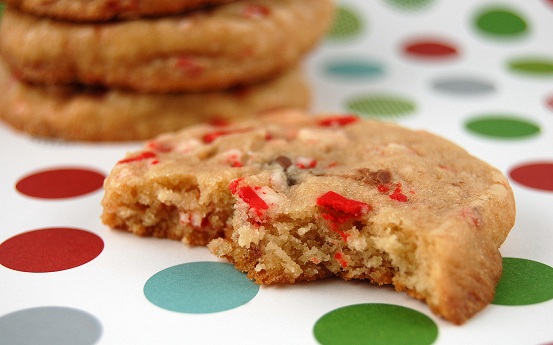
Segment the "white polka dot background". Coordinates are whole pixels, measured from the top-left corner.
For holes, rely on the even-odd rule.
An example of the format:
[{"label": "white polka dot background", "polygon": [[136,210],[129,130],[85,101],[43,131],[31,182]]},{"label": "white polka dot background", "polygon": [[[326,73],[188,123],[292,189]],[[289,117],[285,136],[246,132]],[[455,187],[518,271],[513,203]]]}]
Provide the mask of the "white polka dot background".
[{"label": "white polka dot background", "polygon": [[456,326],[432,314],[425,305],[387,287],[374,286],[366,282],[331,279],[291,285],[259,287],[227,263],[214,258],[205,247],[186,247],[177,241],[138,237],[109,229],[100,222],[103,179],[126,151],[138,149],[140,143],[90,144],[33,139],[0,124],[0,197],[0,344],[460,344],[553,344],[553,76],[553,1],[479,0],[460,1],[428,0],[338,0],[333,28],[303,66],[313,89],[313,112],[354,113],[364,118],[375,118],[437,133],[466,148],[469,152],[499,168],[511,181],[517,204],[517,222],[502,248],[504,271],[493,303],[462,326]]}]

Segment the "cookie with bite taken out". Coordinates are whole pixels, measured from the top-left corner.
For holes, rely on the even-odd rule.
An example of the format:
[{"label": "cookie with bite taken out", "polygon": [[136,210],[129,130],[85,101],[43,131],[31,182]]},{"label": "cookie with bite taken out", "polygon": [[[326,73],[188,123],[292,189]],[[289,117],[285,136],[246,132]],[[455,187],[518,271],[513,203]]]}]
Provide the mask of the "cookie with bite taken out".
[{"label": "cookie with bite taken out", "polygon": [[361,119],[347,115],[311,115],[289,111],[257,120],[220,127],[209,125],[195,126],[175,134],[165,135],[147,143],[141,151],[129,154],[117,163],[106,180],[102,219],[108,226],[137,234],[176,238],[192,245],[207,245],[212,253],[231,262],[259,284],[291,283],[335,276],[345,279],[364,279],[380,285],[389,285],[427,303],[433,312],[456,324],[463,323],[491,302],[502,270],[502,259],[498,250],[515,222],[515,207],[513,194],[506,178],[500,171],[472,156],[459,146],[428,132],[410,130],[394,124]]}]

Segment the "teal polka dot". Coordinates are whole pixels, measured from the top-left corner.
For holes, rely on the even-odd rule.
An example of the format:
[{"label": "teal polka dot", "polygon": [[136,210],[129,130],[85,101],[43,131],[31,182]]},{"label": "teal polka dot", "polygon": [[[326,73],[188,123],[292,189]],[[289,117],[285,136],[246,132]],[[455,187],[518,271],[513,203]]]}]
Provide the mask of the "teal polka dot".
[{"label": "teal polka dot", "polygon": [[516,37],[527,32],[528,28],[527,20],[522,15],[517,13],[516,11],[501,7],[495,7],[486,9],[476,16],[475,25],[480,32],[494,37],[509,38]]},{"label": "teal polka dot", "polygon": [[220,312],[232,309],[244,305],[255,297],[259,290],[259,286],[252,282],[242,273],[238,271],[230,264],[214,262],[193,262],[170,267],[155,274],[147,281],[144,287],[144,294],[150,302],[162,308],[176,312],[196,314]]},{"label": "teal polka dot", "polygon": [[540,133],[540,129],[539,125],[529,120],[508,115],[494,114],[490,114],[488,115],[482,115],[468,120],[465,125],[470,132],[487,137],[501,139],[514,139],[531,137]]},{"label": "teal polka dot", "polygon": [[430,345],[437,339],[438,333],[437,325],[428,317],[417,311],[402,306],[385,304],[359,304],[344,307],[334,310],[322,316],[316,323],[313,330],[314,335],[318,342],[323,345],[401,345],[405,344],[416,345]]},{"label": "teal polka dot", "polygon": [[382,65],[374,62],[366,61],[362,59],[340,59],[342,60],[331,61],[325,65],[325,73],[331,77],[345,79],[368,79],[380,76],[384,73],[384,69]]},{"label": "teal polka dot", "polygon": [[354,112],[363,117],[367,117],[385,119],[393,119],[411,114],[417,109],[413,101],[398,96],[386,95],[369,95],[360,95],[346,100],[346,107],[349,111]]},{"label": "teal polka dot", "polygon": [[503,274],[496,288],[496,293],[492,304],[498,305],[515,306],[521,306],[535,304],[545,302],[553,299],[553,268],[542,263],[526,259],[516,258],[503,258]]},{"label": "teal polka dot", "polygon": [[553,59],[551,58],[527,57],[529,58],[519,58],[508,61],[507,66],[511,71],[515,72],[529,76],[536,76],[553,77]]},{"label": "teal polka dot", "polygon": [[327,35],[328,39],[337,40],[348,39],[356,36],[360,34],[362,30],[363,25],[363,21],[361,17],[359,17],[358,12],[354,11],[354,10],[344,6],[338,6],[336,10],[334,19],[333,24]]}]

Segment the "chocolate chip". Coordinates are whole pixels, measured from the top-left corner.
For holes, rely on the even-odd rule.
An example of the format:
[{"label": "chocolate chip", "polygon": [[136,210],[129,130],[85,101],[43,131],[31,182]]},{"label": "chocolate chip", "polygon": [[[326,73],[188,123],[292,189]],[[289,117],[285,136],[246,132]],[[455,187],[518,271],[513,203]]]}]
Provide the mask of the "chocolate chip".
[{"label": "chocolate chip", "polygon": [[382,184],[386,184],[390,182],[392,177],[390,172],[386,170],[378,170],[376,173],[376,177],[378,181]]},{"label": "chocolate chip", "polygon": [[297,180],[294,178],[288,175],[287,176],[287,184],[288,186],[292,186],[297,184]]},{"label": "chocolate chip", "polygon": [[277,163],[285,170],[286,170],[292,165],[292,161],[288,157],[284,156],[281,155],[276,158],[275,161]]}]

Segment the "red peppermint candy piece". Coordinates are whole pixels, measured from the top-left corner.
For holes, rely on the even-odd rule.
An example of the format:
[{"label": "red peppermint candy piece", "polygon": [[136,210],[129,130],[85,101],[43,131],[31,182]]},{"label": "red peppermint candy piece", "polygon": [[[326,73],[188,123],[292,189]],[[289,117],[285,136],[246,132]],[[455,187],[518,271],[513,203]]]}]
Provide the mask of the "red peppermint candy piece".
[{"label": "red peppermint candy piece", "polygon": [[204,72],[205,68],[196,62],[194,58],[189,56],[181,56],[177,59],[176,66],[178,69],[183,71],[188,75],[192,77],[201,75]]},{"label": "red peppermint candy piece", "polygon": [[341,252],[336,252],[334,256],[334,257],[340,264],[343,268],[346,268],[348,265],[348,263],[344,256],[345,255]]},{"label": "red peppermint candy piece", "polygon": [[269,15],[271,11],[270,10],[267,6],[250,4],[245,6],[242,12],[242,15],[247,18],[260,18],[265,17]]},{"label": "red peppermint candy piece", "polygon": [[333,191],[329,191],[321,196],[317,199],[317,205],[323,207],[339,212],[341,212],[349,216],[354,217],[359,217],[365,213],[371,210],[371,206],[366,203],[359,201],[347,198]]},{"label": "red peppermint candy piece", "polygon": [[408,200],[407,196],[402,192],[401,184],[398,183],[393,193],[389,195],[390,198],[397,201],[402,202],[407,202]]},{"label": "red peppermint candy piece", "polygon": [[170,144],[157,141],[151,141],[146,144],[146,147],[154,151],[161,152],[165,153],[170,152],[174,149],[173,148]]},{"label": "red peppermint candy piece", "polygon": [[136,156],[123,159],[117,162],[119,163],[116,164],[123,164],[128,163],[141,161],[147,159],[156,158],[157,156],[154,152],[146,151],[143,152]]},{"label": "red peppermint candy piece", "polygon": [[231,181],[229,185],[229,189],[232,194],[235,195],[237,194],[239,188],[239,184],[244,180],[243,176],[242,178],[238,178]]},{"label": "red peppermint candy piece", "polygon": [[319,120],[318,125],[325,127],[340,127],[348,125],[359,121],[360,120],[358,116],[352,115],[345,115],[341,116],[335,116],[329,117]]},{"label": "red peppermint candy piece", "polygon": [[222,130],[211,132],[205,134],[202,139],[204,143],[211,143],[217,139],[217,138],[228,135],[235,134],[243,133],[249,131],[249,129],[230,129],[226,130]]},{"label": "red peppermint candy piece", "polygon": [[247,187],[242,187],[238,189],[237,194],[240,198],[250,206],[250,209],[254,211],[257,216],[262,216],[269,207],[267,203],[260,197],[252,187],[246,186]]}]

